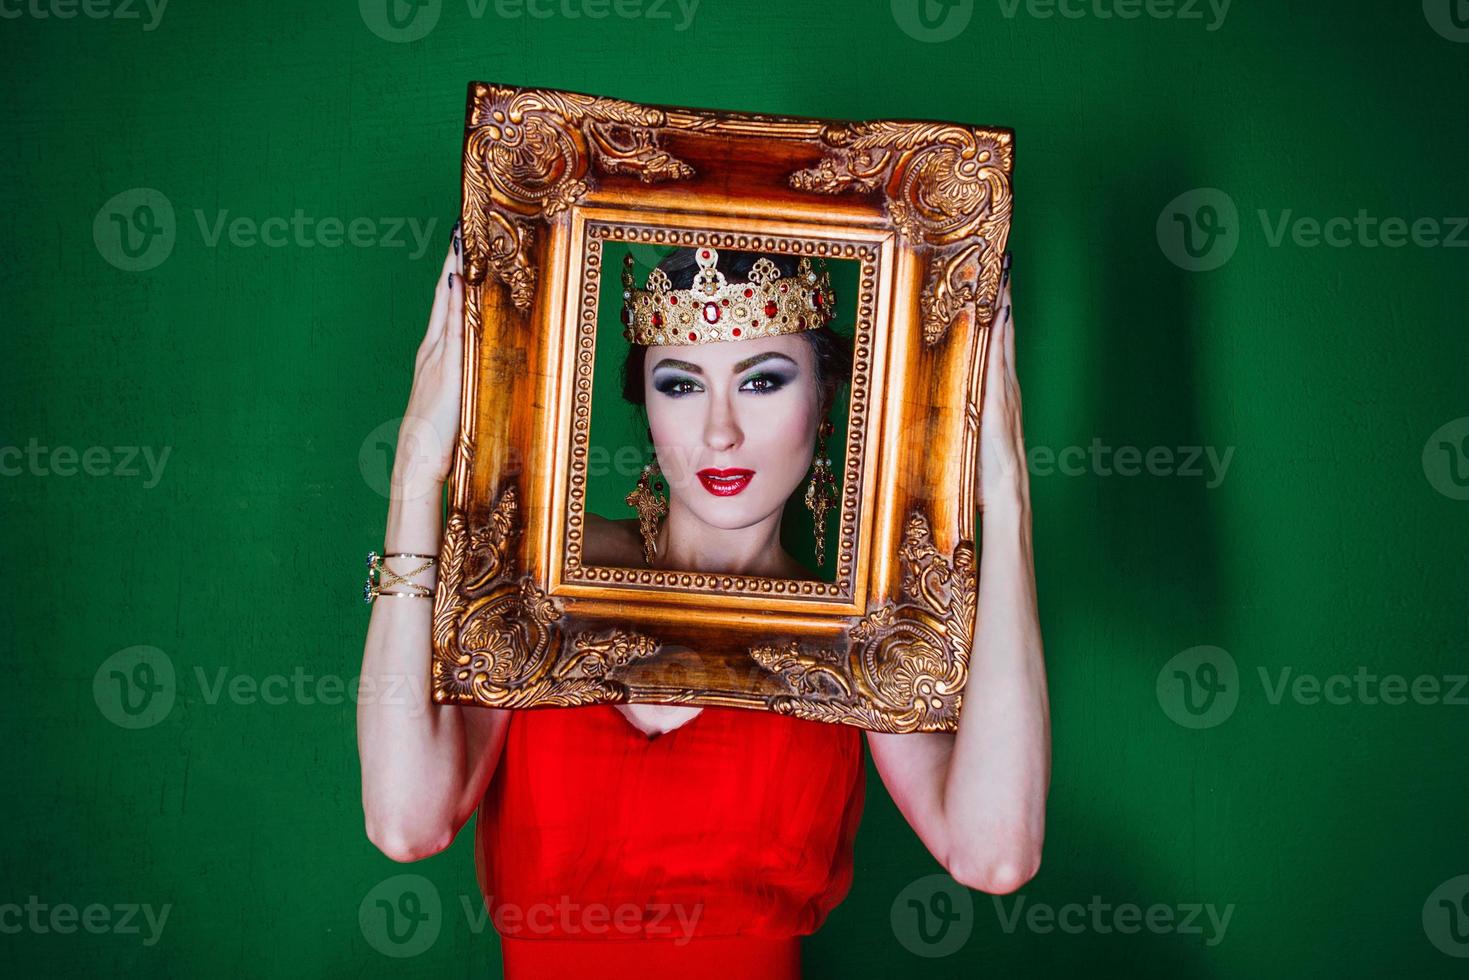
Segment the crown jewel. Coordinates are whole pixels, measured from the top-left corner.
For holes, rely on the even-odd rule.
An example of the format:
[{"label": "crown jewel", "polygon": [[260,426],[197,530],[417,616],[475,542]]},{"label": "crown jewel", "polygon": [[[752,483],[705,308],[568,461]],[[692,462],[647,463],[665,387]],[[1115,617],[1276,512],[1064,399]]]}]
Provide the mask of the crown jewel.
[{"label": "crown jewel", "polygon": [[835,315],[835,299],[824,260],[818,273],[807,256],[801,257],[795,276],[783,277],[775,263],[763,255],[752,265],[745,282],[730,283],[717,267],[718,251],[710,246],[696,246],[694,255],[698,268],[689,289],[674,290],[664,269],[654,268],[642,289],[634,287],[632,254],[625,255],[623,273],[623,336],[632,343],[643,345],[691,345],[794,333],[823,326]]}]

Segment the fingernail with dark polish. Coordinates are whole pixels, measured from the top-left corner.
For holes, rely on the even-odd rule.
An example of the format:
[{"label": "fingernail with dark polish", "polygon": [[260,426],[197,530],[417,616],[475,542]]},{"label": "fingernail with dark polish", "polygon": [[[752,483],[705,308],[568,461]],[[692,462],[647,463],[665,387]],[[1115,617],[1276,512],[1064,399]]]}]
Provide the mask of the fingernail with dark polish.
[{"label": "fingernail with dark polish", "polygon": [[448,278],[447,280],[448,284],[452,289],[453,283],[454,273],[452,272],[448,274]]},{"label": "fingernail with dark polish", "polygon": [[1008,283],[1010,275],[1011,253],[1007,250],[1004,254],[1002,260],[1002,270],[1001,285],[1002,289]]}]

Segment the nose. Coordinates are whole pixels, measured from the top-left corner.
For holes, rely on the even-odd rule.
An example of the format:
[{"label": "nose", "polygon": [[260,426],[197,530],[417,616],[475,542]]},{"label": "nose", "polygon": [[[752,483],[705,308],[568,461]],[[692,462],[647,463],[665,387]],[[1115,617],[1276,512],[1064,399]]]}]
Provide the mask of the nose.
[{"label": "nose", "polygon": [[734,408],[730,403],[730,394],[711,397],[709,413],[705,421],[704,441],[706,446],[716,452],[727,452],[738,447],[743,441],[742,431],[735,416]]}]

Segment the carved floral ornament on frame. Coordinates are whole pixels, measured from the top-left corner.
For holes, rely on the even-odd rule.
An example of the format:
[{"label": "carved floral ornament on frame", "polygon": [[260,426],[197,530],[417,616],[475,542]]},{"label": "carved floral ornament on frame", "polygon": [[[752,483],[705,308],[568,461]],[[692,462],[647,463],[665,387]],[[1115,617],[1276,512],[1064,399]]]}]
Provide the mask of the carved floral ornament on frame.
[{"label": "carved floral ornament on frame", "polygon": [[[984,354],[1010,222],[1013,132],[934,121],[843,121],[642,104],[580,93],[471,83],[466,117],[462,216],[466,274],[464,399],[433,613],[433,689],[436,702],[514,708],[632,702],[736,706],[888,732],[955,731],[971,654],[977,583],[974,509]],[[603,248],[612,242],[688,248],[700,244],[855,263],[854,353],[832,582],[582,564],[580,558],[592,358],[599,329],[596,291]],[[518,370],[491,377],[510,350]]]}]

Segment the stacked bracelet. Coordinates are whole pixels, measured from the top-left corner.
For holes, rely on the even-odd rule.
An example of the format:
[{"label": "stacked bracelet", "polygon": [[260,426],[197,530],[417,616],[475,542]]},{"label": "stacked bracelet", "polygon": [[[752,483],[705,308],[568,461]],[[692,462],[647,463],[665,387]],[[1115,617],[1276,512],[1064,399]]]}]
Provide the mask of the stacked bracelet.
[{"label": "stacked bracelet", "polygon": [[[409,577],[424,571],[436,564],[436,557],[409,553],[388,553],[380,556],[374,551],[370,551],[367,556],[368,577],[363,588],[363,600],[370,604],[379,596],[433,598],[433,590],[423,585],[409,581]],[[384,565],[383,559],[392,557],[420,559],[424,562],[406,575],[401,575]],[[385,586],[405,586],[409,591],[386,591]],[[382,580],[385,575],[388,581]]]}]

